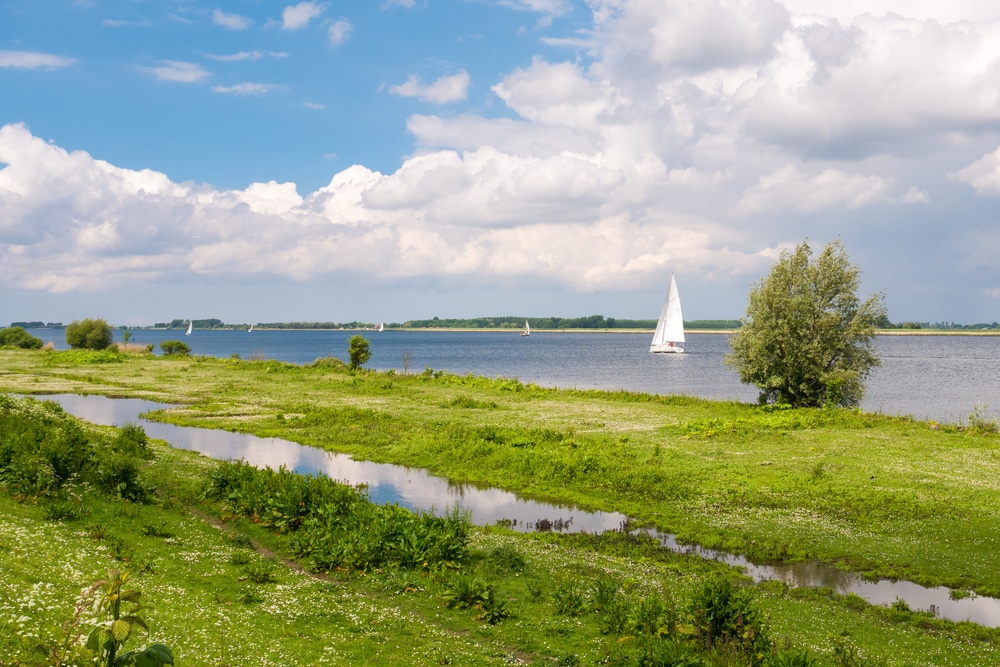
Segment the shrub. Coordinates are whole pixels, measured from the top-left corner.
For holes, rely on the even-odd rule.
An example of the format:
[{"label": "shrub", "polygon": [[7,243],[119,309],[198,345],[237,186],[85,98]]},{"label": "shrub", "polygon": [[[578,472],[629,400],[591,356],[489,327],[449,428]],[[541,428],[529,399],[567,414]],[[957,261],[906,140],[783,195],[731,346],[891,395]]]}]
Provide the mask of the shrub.
[{"label": "shrub", "polygon": [[160,347],[164,355],[169,356],[188,356],[192,349],[182,341],[171,340],[161,342]]},{"label": "shrub", "polygon": [[33,336],[25,331],[22,327],[8,327],[10,328],[0,329],[0,348],[40,349],[43,345],[42,340]]},{"label": "shrub", "polygon": [[356,370],[362,366],[369,360],[371,355],[369,342],[363,336],[355,335],[350,338],[348,351],[351,369]]},{"label": "shrub", "polygon": [[104,319],[85,319],[80,321],[75,321],[68,325],[65,330],[66,342],[73,348],[80,349],[103,350],[113,346],[113,329]]}]

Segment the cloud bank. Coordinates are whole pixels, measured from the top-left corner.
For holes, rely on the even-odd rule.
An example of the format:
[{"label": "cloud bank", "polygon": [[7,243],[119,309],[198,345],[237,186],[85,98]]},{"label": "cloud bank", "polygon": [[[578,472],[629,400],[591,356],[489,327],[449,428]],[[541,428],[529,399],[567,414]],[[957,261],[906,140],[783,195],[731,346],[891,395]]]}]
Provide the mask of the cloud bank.
[{"label": "cloud bank", "polygon": [[[419,114],[406,122],[417,149],[389,174],[351,165],[314,192],[301,194],[294,183],[254,183],[239,191],[172,181],[161,172],[125,170],[81,152],[68,152],[15,123],[0,130],[0,283],[21,288],[62,292],[179,275],[275,275],[306,282],[340,274],[365,275],[382,284],[425,278],[459,279],[464,285],[531,284],[585,292],[639,289],[671,271],[745,282],[761,273],[780,249],[809,236],[863,235],[876,217],[901,221],[920,208],[1000,192],[1000,21],[978,15],[957,23],[934,15],[935,3],[882,3],[848,12],[843,3],[755,0],[588,0],[593,19],[583,38],[550,39],[576,50],[563,59],[537,57],[491,82],[490,101],[501,113]],[[415,77],[389,88],[388,93],[443,105],[467,100],[471,77],[463,70],[425,84]],[[955,223],[954,238],[981,238],[983,248],[1000,245],[993,220],[979,217]],[[165,81],[195,82],[209,74],[193,63],[165,61],[145,71]],[[326,5],[306,2],[284,8],[282,27],[301,29],[324,12]],[[513,0],[505,5],[557,17],[568,8],[558,0]],[[220,93],[256,95],[279,90],[267,83],[213,88]],[[327,30],[330,46],[347,40],[351,26],[338,21]],[[218,59],[251,59],[250,51]]]}]

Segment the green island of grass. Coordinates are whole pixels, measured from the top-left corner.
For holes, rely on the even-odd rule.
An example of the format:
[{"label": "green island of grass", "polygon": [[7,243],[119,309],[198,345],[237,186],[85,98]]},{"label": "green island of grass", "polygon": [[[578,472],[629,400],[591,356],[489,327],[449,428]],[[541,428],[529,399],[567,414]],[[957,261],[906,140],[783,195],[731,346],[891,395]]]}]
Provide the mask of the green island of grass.
[{"label": "green island of grass", "polygon": [[[167,645],[180,665],[841,665],[994,665],[1000,663],[1000,630],[942,620],[901,603],[882,608],[828,589],[791,588],[776,582],[755,584],[729,566],[663,550],[651,539],[615,532],[600,536],[513,532],[501,526],[473,527],[456,514],[437,518],[370,506],[362,495],[315,478],[249,471],[143,439],[134,428],[115,429],[79,423],[52,405],[0,397],[0,665],[91,664],[81,642],[100,619],[76,606],[82,590],[114,569],[130,572],[129,585],[142,592],[149,633],[136,631],[128,646]],[[15,394],[84,393],[182,404],[150,415],[153,420],[278,437],[374,461],[421,467],[458,482],[492,485],[538,499],[621,513],[691,542],[764,560],[818,560],[873,577],[899,578],[999,598],[1000,448],[995,421],[979,413],[963,424],[939,424],[851,410],[777,410],[677,396],[549,389],[503,378],[349,370],[334,358],[299,367],[279,362],[81,352],[0,351],[0,391]]]}]

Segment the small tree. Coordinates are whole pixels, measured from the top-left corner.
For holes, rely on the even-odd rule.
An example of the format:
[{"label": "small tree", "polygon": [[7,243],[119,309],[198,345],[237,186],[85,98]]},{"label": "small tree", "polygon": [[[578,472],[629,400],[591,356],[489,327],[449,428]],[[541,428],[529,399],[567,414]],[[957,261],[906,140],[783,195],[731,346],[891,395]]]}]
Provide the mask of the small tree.
[{"label": "small tree", "polygon": [[349,338],[349,344],[348,351],[350,362],[350,368],[355,371],[362,366],[369,360],[371,355],[369,342],[362,336],[356,335]]},{"label": "small tree", "polygon": [[160,347],[164,355],[169,356],[175,355],[182,356],[188,356],[192,349],[182,341],[171,340],[161,342]]},{"label": "small tree", "polygon": [[24,328],[17,326],[13,326],[4,329],[0,329],[0,348],[40,349],[43,345],[43,341],[27,332]]},{"label": "small tree", "polygon": [[85,319],[80,321],[75,321],[68,325],[65,332],[66,342],[73,348],[79,348],[97,350],[103,350],[113,345],[113,328],[103,319]]},{"label": "small tree", "polygon": [[760,403],[783,403],[798,407],[816,407],[825,405],[856,406],[862,400],[865,377],[881,362],[872,346],[876,325],[886,314],[883,294],[877,293],[862,303],[856,294],[859,284],[859,270],[851,263],[840,241],[829,243],[815,260],[806,240],[792,252],[784,251],[766,278],[761,279],[750,291],[748,307],[740,328],[729,338],[732,352],[724,361],[738,372],[742,382],[760,387]]}]

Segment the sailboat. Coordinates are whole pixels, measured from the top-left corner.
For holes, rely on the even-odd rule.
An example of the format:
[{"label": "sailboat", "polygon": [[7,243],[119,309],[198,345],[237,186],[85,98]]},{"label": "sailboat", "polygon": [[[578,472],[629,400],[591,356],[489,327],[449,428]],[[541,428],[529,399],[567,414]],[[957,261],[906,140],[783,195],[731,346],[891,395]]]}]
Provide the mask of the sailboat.
[{"label": "sailboat", "polygon": [[523,337],[531,336],[530,335],[530,327],[528,322],[526,319],[524,330],[519,334]]},{"label": "sailboat", "polygon": [[650,347],[650,352],[657,353],[682,353],[685,340],[681,305],[675,279],[672,274],[668,291]]},{"label": "sailboat", "polygon": [[377,331],[382,332],[384,331],[384,323],[380,322],[377,328]]},{"label": "sailboat", "polygon": [[253,331],[254,326],[255,325],[251,324],[248,329],[248,333]]},{"label": "sailboat", "polygon": [[193,328],[193,321],[189,320],[189,325],[186,331],[185,335],[191,335]]}]

